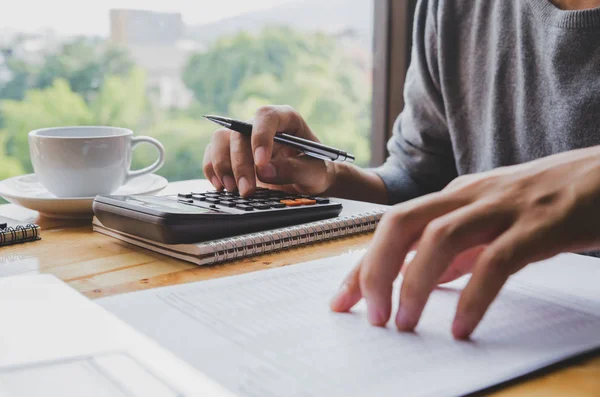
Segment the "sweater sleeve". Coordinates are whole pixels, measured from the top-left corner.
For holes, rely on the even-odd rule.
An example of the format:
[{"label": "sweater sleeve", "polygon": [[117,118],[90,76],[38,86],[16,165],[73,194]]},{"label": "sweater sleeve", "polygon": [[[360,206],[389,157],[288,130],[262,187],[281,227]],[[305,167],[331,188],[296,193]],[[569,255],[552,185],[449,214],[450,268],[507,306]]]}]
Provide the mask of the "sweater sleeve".
[{"label": "sweater sleeve", "polygon": [[457,174],[454,156],[444,108],[444,103],[440,89],[438,63],[438,41],[436,37],[437,1],[431,0],[419,0],[415,14],[411,60],[406,79],[404,95],[405,107],[394,123],[393,134],[387,145],[389,156],[382,167],[374,169],[386,185],[389,203],[394,204],[443,189]]}]

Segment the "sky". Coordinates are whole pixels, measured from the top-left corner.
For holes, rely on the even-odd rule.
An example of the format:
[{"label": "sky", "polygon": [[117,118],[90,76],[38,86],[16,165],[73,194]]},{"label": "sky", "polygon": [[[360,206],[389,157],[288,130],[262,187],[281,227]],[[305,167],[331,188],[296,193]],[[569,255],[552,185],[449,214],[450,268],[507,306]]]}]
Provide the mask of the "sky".
[{"label": "sky", "polygon": [[0,30],[6,28],[13,31],[26,32],[34,32],[49,28],[62,35],[76,35],[80,34],[108,36],[109,28],[109,10],[113,8],[130,8],[169,12],[182,12],[185,24],[200,24],[213,21],[243,13],[267,8],[294,0],[12,0],[9,7],[2,7],[0,14]]}]

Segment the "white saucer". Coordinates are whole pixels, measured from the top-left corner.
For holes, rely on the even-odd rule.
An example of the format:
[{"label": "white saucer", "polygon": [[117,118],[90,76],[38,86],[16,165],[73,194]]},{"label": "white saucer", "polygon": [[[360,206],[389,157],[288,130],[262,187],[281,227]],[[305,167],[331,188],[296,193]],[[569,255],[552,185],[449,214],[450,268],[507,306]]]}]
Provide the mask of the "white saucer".
[{"label": "white saucer", "polygon": [[[93,215],[92,206],[94,197],[59,198],[51,194],[39,183],[35,174],[28,174],[7,179],[0,182],[0,196],[12,203],[37,211],[43,216],[51,218],[87,218]],[[168,185],[168,181],[163,177],[153,174],[148,174],[133,179],[111,194],[120,195],[152,195],[157,193]]]}]

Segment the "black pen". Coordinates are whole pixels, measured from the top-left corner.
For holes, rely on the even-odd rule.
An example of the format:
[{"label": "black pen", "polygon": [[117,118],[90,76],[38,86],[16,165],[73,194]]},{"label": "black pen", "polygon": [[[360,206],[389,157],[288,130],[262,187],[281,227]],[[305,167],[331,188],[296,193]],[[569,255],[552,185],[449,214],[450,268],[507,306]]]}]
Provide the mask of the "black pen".
[{"label": "black pen", "polygon": [[[347,152],[340,150],[315,142],[284,133],[276,133],[274,140],[275,142],[293,147],[306,155],[323,160],[342,162],[354,162],[355,157]],[[205,115],[203,117],[215,123],[242,134],[248,137],[252,135],[252,125],[248,123],[233,119],[219,116]]]}]

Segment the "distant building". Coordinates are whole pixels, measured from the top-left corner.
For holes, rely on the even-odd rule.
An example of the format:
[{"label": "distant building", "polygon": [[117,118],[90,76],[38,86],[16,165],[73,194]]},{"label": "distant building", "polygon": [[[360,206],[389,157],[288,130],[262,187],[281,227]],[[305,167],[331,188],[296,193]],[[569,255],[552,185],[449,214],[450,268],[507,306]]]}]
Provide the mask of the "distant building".
[{"label": "distant building", "polygon": [[133,45],[170,45],[174,46],[177,41],[183,37],[185,28],[182,17],[180,13],[166,13],[142,10],[126,9],[115,9],[110,11],[110,18],[111,24],[110,35],[111,41],[118,44]]},{"label": "distant building", "polygon": [[185,26],[180,13],[166,13],[142,10],[122,9],[115,9],[110,11],[110,41],[127,49],[135,63],[147,72],[149,85],[157,92],[159,105],[166,108],[171,107],[181,108],[189,105],[192,100],[192,95],[182,82],[181,77],[184,68],[191,51],[195,49],[189,42],[184,41]]}]

